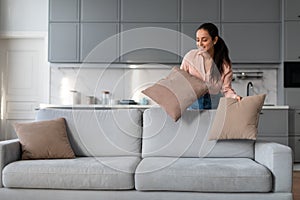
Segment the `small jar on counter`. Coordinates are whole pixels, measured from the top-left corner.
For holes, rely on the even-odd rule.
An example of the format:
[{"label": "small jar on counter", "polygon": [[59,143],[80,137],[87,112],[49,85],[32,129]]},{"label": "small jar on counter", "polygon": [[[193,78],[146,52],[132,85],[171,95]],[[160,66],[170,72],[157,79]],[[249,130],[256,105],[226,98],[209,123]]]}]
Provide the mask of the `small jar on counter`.
[{"label": "small jar on counter", "polygon": [[95,104],[96,102],[96,100],[94,96],[86,96],[86,103],[89,104]]},{"label": "small jar on counter", "polygon": [[109,105],[110,101],[110,92],[108,91],[103,91],[102,94],[102,104],[105,105]]},{"label": "small jar on counter", "polygon": [[70,91],[72,95],[72,104],[80,104],[81,102],[81,95],[78,91],[74,90],[70,90]]}]

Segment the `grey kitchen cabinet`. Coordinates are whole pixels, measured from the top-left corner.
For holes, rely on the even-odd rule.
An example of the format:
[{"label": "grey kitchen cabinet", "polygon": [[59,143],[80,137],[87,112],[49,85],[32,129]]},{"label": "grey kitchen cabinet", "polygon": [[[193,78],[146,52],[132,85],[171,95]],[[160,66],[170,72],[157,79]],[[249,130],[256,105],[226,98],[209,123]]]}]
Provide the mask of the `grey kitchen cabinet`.
[{"label": "grey kitchen cabinet", "polygon": [[289,131],[290,135],[299,135],[300,137],[300,109],[291,109],[289,112]]},{"label": "grey kitchen cabinet", "polygon": [[178,23],[121,23],[120,48],[121,62],[136,63],[142,63],[146,62],[155,63],[179,63],[179,57],[178,55],[180,50],[179,39],[179,27]]},{"label": "grey kitchen cabinet", "polygon": [[81,0],[81,22],[118,22],[119,20],[119,0]]},{"label": "grey kitchen cabinet", "polygon": [[202,21],[203,22],[220,22],[220,0],[181,0],[181,22],[196,22],[198,23]]},{"label": "grey kitchen cabinet", "polygon": [[264,140],[281,143],[282,144],[288,145],[289,139],[288,135],[289,127],[289,113],[288,109],[263,109],[260,114],[258,129],[258,139]]},{"label": "grey kitchen cabinet", "polygon": [[293,151],[294,158],[294,162],[300,162],[300,136],[290,136],[289,139],[289,145]]},{"label": "grey kitchen cabinet", "polygon": [[290,108],[299,108],[300,106],[300,100],[299,102],[300,96],[300,92],[299,88],[284,88],[284,99],[285,97],[284,102],[288,105],[289,105]]},{"label": "grey kitchen cabinet", "polygon": [[284,145],[288,145],[289,143],[289,137],[285,137],[271,136],[258,136],[259,141],[260,140],[269,141],[282,144]]},{"label": "grey kitchen cabinet", "polygon": [[49,52],[48,50],[49,56],[49,61],[52,62],[79,62],[79,23],[50,23],[49,28]]},{"label": "grey kitchen cabinet", "polygon": [[300,33],[300,20],[298,21],[286,21],[285,24],[285,61],[300,61],[300,37],[299,39]]},{"label": "grey kitchen cabinet", "polygon": [[288,118],[289,114],[288,109],[263,109],[261,112],[259,122],[258,131],[258,135],[263,137],[264,136],[268,137],[272,136],[283,137],[288,137]]},{"label": "grey kitchen cabinet", "polygon": [[150,0],[152,1],[146,0],[121,0],[121,21],[124,22],[179,22],[179,7],[180,1],[178,0]]},{"label": "grey kitchen cabinet", "polygon": [[81,23],[81,34],[80,56],[81,62],[117,62],[119,58],[119,54],[118,47],[119,37],[118,30],[119,26],[118,23]]},{"label": "grey kitchen cabinet", "polygon": [[294,162],[300,162],[300,109],[290,109],[289,114],[289,145],[292,149],[294,153]]},{"label": "grey kitchen cabinet", "polygon": [[79,22],[79,0],[49,0],[49,21],[52,22]]},{"label": "grey kitchen cabinet", "polygon": [[281,34],[281,23],[222,23],[222,34],[223,38],[228,46],[230,52],[230,56],[233,62],[238,63],[280,63],[280,50],[281,44],[280,40]]},{"label": "grey kitchen cabinet", "polygon": [[285,20],[300,20],[300,1],[298,0],[285,0]]},{"label": "grey kitchen cabinet", "polygon": [[[195,49],[197,48],[196,43],[196,31],[201,24],[206,22],[199,22],[197,23],[181,23],[181,54],[182,58],[189,50]],[[220,23],[214,23],[218,28],[220,32]]]},{"label": "grey kitchen cabinet", "polygon": [[280,22],[281,18],[281,0],[253,0],[249,1],[233,0],[222,0],[222,9],[221,14],[222,12],[222,16],[221,20],[224,22]]},{"label": "grey kitchen cabinet", "polygon": [[[184,55],[188,50],[196,48],[194,40],[196,27],[205,22],[213,22],[219,26],[220,34],[224,39],[229,48],[231,58],[234,63],[280,63],[281,35],[281,0],[255,0],[249,1],[229,0],[117,0],[49,0],[49,56],[49,62],[83,62],[88,54],[91,62],[110,62],[112,57],[122,56],[116,62],[143,63],[147,62],[170,63],[179,63]],[[99,52],[91,56],[90,51],[108,38],[113,37],[116,33],[113,23],[118,24],[117,33],[121,36],[115,41],[119,44],[114,44],[106,51],[113,53],[109,58]],[[129,32],[121,32],[134,28],[133,24],[137,24],[136,28],[147,27],[163,27],[167,24],[166,28],[174,31],[169,36],[157,31],[142,34],[135,38],[126,34]],[[293,43],[293,31],[285,35],[289,36],[286,48],[291,49],[285,54],[294,57],[298,53],[297,48],[298,44]],[[69,41],[77,41],[73,45],[65,46]],[[144,44],[153,42],[149,48]],[[66,27],[61,26],[55,23],[63,23]],[[64,41],[60,44],[56,42],[60,40]],[[285,29],[290,29],[288,23]],[[103,28],[107,22],[107,29]]]},{"label": "grey kitchen cabinet", "polygon": [[285,24],[285,30],[284,41],[285,45],[284,50],[284,60],[287,61],[295,61],[299,62],[300,60],[300,41],[299,37],[300,31],[300,4],[299,0],[286,0],[285,3],[285,18],[284,16]]}]

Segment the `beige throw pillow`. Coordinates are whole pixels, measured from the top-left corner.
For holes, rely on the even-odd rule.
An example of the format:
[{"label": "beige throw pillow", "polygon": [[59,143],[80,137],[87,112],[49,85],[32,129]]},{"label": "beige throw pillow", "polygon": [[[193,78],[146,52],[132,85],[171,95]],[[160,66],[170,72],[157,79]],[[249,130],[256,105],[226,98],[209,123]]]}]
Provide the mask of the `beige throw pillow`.
[{"label": "beige throw pillow", "polygon": [[70,158],[74,158],[75,156],[68,139],[66,129],[65,118],[57,118],[59,119],[44,121],[40,121],[28,123],[15,123],[14,127],[20,141],[22,148],[22,159],[49,159]]},{"label": "beige throw pillow", "polygon": [[221,97],[216,113],[209,135],[209,140],[234,139],[248,139],[255,140],[257,135],[257,129],[259,120],[260,112],[264,103],[266,95],[265,94],[259,95],[244,97],[241,101],[231,98]]},{"label": "beige throw pillow", "polygon": [[152,86],[151,86],[141,92],[146,95],[156,102],[176,121],[180,118],[182,113],[195,101],[209,91],[208,90],[205,82],[191,75],[185,71],[178,68],[179,67],[174,67],[166,78],[160,80]]}]

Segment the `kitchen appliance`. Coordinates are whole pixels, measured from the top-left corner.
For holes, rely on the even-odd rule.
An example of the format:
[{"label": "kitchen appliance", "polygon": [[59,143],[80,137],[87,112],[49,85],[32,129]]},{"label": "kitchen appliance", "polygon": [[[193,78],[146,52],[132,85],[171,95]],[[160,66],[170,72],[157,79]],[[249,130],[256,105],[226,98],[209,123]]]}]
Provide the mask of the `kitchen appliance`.
[{"label": "kitchen appliance", "polygon": [[300,109],[300,62],[285,62],[284,65],[284,92],[285,104],[290,106],[290,108],[295,108]]},{"label": "kitchen appliance", "polygon": [[300,62],[285,62],[284,65],[284,87],[287,88],[300,88]]}]

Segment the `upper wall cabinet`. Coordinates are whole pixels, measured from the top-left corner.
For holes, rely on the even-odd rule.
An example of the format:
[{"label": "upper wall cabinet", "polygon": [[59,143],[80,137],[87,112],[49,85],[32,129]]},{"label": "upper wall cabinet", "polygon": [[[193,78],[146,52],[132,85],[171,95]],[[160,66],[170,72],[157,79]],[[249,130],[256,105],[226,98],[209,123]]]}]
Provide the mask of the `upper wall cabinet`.
[{"label": "upper wall cabinet", "polygon": [[121,21],[120,44],[120,61],[130,63],[142,63],[146,62],[155,63],[179,63],[179,35],[180,5],[179,0],[150,0],[121,0],[121,16],[120,23]]},{"label": "upper wall cabinet", "polygon": [[118,62],[119,60],[118,48],[119,36],[118,37],[119,29],[119,0],[81,0],[81,23],[80,46],[80,61],[83,62],[93,63],[94,62]]},{"label": "upper wall cabinet", "polygon": [[285,20],[300,20],[300,1],[298,0],[285,0]]},{"label": "upper wall cabinet", "polygon": [[49,61],[52,62],[79,62],[79,24],[77,23],[51,23],[49,26]]},{"label": "upper wall cabinet", "polygon": [[203,22],[209,22],[207,21],[214,22],[219,22],[220,20],[220,0],[181,0],[181,22],[198,22],[196,23]]},{"label": "upper wall cabinet", "polygon": [[80,32],[79,17],[80,16],[79,7],[80,3],[79,0],[49,0],[49,28],[48,33],[49,39],[48,60],[51,62],[79,62],[79,36]]},{"label": "upper wall cabinet", "polygon": [[289,21],[285,22],[285,61],[300,61],[300,38],[299,40],[300,32],[300,20],[298,21]]},{"label": "upper wall cabinet", "polygon": [[148,62],[163,63],[179,63],[178,53],[179,55],[179,27],[177,23],[125,23],[121,25],[121,33],[120,37],[121,45],[121,62],[138,63]]},{"label": "upper wall cabinet", "polygon": [[79,22],[79,0],[50,0],[49,3],[49,21],[52,22]]},{"label": "upper wall cabinet", "polygon": [[253,0],[249,1],[233,0],[221,0],[222,16],[221,15],[222,35],[229,49],[232,62],[237,63],[279,63],[281,60],[281,56],[280,52],[281,46],[281,0]]},{"label": "upper wall cabinet", "polygon": [[117,0],[81,0],[81,21],[84,22],[118,22],[119,20],[119,1]]},{"label": "upper wall cabinet", "polygon": [[280,14],[281,12],[281,0],[253,0],[249,1],[239,0],[222,0],[222,21],[225,22],[277,22],[281,20]]},{"label": "upper wall cabinet", "polygon": [[125,0],[121,0],[121,21],[124,22],[179,22],[179,0]]},{"label": "upper wall cabinet", "polygon": [[299,39],[300,31],[300,1],[298,0],[286,0],[285,3],[285,36],[284,40],[285,44],[285,55],[284,57],[285,61],[295,61],[299,62],[300,60],[300,37]]},{"label": "upper wall cabinet", "polygon": [[239,63],[276,63],[280,62],[280,31],[281,33],[280,23],[228,23],[222,24],[223,32],[223,37],[227,44],[229,49],[232,62]]},{"label": "upper wall cabinet", "polygon": [[81,48],[80,54],[81,62],[107,62],[109,63],[118,61],[118,43],[119,39],[118,32],[118,23],[81,23],[81,40],[80,50]]},{"label": "upper wall cabinet", "polygon": [[[229,48],[232,61],[242,63],[280,63],[281,33],[281,4],[283,0],[250,0],[246,1],[236,0],[49,0],[49,62],[114,62],[137,63],[153,62],[158,63],[179,63],[187,51],[196,48],[195,41],[195,31],[203,22],[213,22],[219,27],[220,34],[224,39]],[[290,37],[288,47],[294,47],[292,43],[293,39],[289,30],[296,31],[299,30],[286,25],[286,34]],[[286,6],[296,10],[298,0],[284,0],[296,2],[296,7],[286,3]],[[288,51],[299,52],[292,49]]]}]

